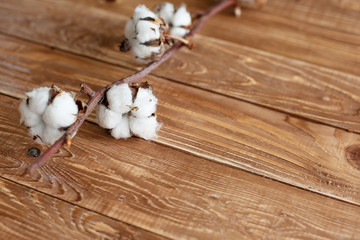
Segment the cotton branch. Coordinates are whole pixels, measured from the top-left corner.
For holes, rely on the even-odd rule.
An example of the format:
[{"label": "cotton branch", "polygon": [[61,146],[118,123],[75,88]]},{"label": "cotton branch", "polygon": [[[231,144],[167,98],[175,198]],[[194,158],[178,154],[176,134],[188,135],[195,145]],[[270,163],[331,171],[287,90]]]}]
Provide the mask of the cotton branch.
[{"label": "cotton branch", "polygon": [[[75,123],[70,126],[62,137],[59,139],[44,153],[28,167],[30,173],[32,173],[41,166],[40,165],[48,159],[61,148],[64,144],[71,145],[71,140],[76,134],[78,130],[88,116],[94,109],[104,96],[107,90],[116,85],[127,83],[134,83],[139,81],[146,76],[164,62],[174,55],[181,47],[185,46],[184,42],[178,42],[164,53],[158,60],[151,63],[147,65],[140,70],[129,76],[114,82],[95,92],[90,87],[85,84],[81,84],[81,92],[86,94],[90,97],[84,114],[79,116],[75,122]],[[186,40],[189,42],[193,37],[211,17],[223,10],[229,7],[237,4],[238,0],[224,0],[203,13],[197,22],[198,23],[194,26],[186,37]]]}]

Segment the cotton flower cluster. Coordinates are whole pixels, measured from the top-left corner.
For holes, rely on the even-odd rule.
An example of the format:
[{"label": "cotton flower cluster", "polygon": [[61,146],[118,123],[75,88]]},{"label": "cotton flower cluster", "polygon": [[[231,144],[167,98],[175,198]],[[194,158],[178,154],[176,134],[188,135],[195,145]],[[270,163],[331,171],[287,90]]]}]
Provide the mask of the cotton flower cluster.
[{"label": "cotton flower cluster", "polygon": [[24,123],[29,129],[29,133],[38,144],[52,144],[64,134],[64,130],[75,122],[79,111],[78,106],[70,93],[63,91],[55,86],[51,88],[45,87],[37,88],[30,92],[26,93],[28,98],[22,101],[19,107],[19,110],[21,114],[21,118],[20,123],[24,122]]},{"label": "cotton flower cluster", "polygon": [[156,16],[156,14],[151,11],[144,5],[140,5],[136,7],[132,17],[127,23],[125,29],[125,34],[126,40],[122,42],[120,49],[124,51],[131,49],[133,56],[138,60],[142,62],[147,62],[153,60],[158,56],[162,54],[165,50],[165,32],[168,32],[167,26],[164,21]]},{"label": "cotton flower cluster", "polygon": [[118,139],[122,138],[126,139],[134,135],[149,140],[153,139],[157,137],[157,132],[161,126],[157,121],[157,118],[155,114],[158,101],[147,83],[143,83],[137,85],[121,84],[113,87],[107,91],[104,102],[97,106],[97,122],[102,127],[111,130],[111,134],[114,138]]},{"label": "cotton flower cluster", "polygon": [[174,5],[170,3],[167,2],[160,4],[156,7],[155,13],[166,22],[169,26],[171,35],[177,36],[179,37],[183,37],[189,33],[192,22],[191,14],[187,11],[186,6],[185,4],[181,5],[182,6],[177,9],[175,9]]},{"label": "cotton flower cluster", "polygon": [[121,43],[120,50],[124,52],[131,50],[134,57],[140,62],[146,63],[157,59],[165,52],[166,46],[172,43],[170,40],[172,35],[179,37],[184,37],[189,31],[191,23],[191,16],[184,5],[177,9],[175,9],[173,4],[169,3],[164,3],[156,6],[156,13],[153,12],[144,5],[140,5],[135,8],[133,15],[127,23],[125,27],[125,35],[126,39]]}]

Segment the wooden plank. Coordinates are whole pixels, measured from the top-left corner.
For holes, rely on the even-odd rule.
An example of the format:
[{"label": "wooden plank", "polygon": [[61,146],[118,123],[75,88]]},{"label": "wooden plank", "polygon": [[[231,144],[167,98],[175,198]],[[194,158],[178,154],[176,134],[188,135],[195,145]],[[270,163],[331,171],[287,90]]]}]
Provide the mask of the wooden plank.
[{"label": "wooden plank", "polygon": [[[321,66],[356,75],[360,75],[360,58],[355,49],[360,49],[360,27],[358,23],[360,20],[360,16],[359,12],[354,13],[353,11],[332,7],[329,1],[308,0],[304,1],[292,1],[283,0],[279,1],[270,1],[261,11],[255,10],[251,10],[243,11],[243,15],[239,21],[231,20],[231,15],[226,16],[222,15],[217,18],[212,20],[201,33],[217,38],[280,55],[304,61]],[[339,19],[350,18],[350,21],[345,21],[338,25]],[[309,6],[305,10],[299,11],[302,7],[302,2]],[[220,28],[219,23],[223,23]],[[313,11],[310,9],[318,9]],[[316,11],[319,12],[317,16]]]},{"label": "wooden plank", "polygon": [[57,199],[6,180],[0,178],[0,235],[1,239],[36,239],[40,240],[57,239],[121,239],[165,239],[159,236],[135,227],[120,222]]},{"label": "wooden plank", "polygon": [[280,0],[278,1],[271,1],[261,10],[264,12],[292,20],[335,30],[339,32],[346,32],[352,34],[360,35],[360,28],[358,24],[360,9],[360,0],[333,0],[329,1],[325,0],[308,1],[292,1]]},{"label": "wooden plank", "polygon": [[1,176],[75,204],[133,225],[171,238],[226,239],[262,238],[264,235],[274,239],[289,238],[325,239],[353,239],[360,234],[359,225],[360,207],[299,189],[229,167],[189,155],[160,145],[135,138],[124,141],[117,141],[109,137],[106,131],[102,130],[93,124],[85,123],[84,127],[80,130],[72,147],[63,149],[50,161],[43,165],[35,175],[31,176],[25,173],[27,167],[33,159],[26,156],[26,151],[34,143],[24,134],[25,128],[17,125],[18,114],[14,114],[14,108],[18,105],[19,101],[0,95],[3,106],[0,116],[0,151],[1,159],[0,172]]},{"label": "wooden plank", "polygon": [[[352,133],[289,116],[223,96],[174,83],[154,77],[148,77],[145,79],[153,85],[160,102],[158,112],[160,121],[164,123],[160,136],[155,142],[224,164],[245,170],[283,182],[357,204],[360,204],[360,188],[359,169],[357,153],[360,145],[360,136]],[[29,91],[36,86],[48,86],[54,83],[67,90],[78,90],[81,82],[86,82],[95,89],[131,73],[131,71],[92,60],[44,47],[11,38],[2,37],[0,47],[7,57],[0,62],[2,66],[1,70],[4,74],[0,75],[0,85],[6,94],[17,97],[25,95],[21,91]],[[89,119],[94,121],[93,117]]]},{"label": "wooden plank", "polygon": [[[242,26],[253,30],[258,28],[253,26],[254,22],[267,21],[261,18],[257,20],[244,18],[238,23],[226,15],[219,15],[201,33],[208,34],[213,33],[214,38],[199,36],[195,39],[197,47],[191,51],[184,50],[173,58],[167,66],[159,68],[154,74],[162,77],[258,104],[292,114],[353,131],[360,132],[360,119],[359,115],[360,103],[360,77],[346,74],[267,53],[219,40],[222,35],[224,39],[233,41],[224,35],[229,34],[234,38],[242,39],[242,34],[236,32],[238,28],[242,31]],[[71,1],[40,1],[36,0],[24,1],[18,0],[0,4],[2,8],[0,16],[0,31],[26,38],[104,61],[134,69],[134,64],[130,55],[117,52],[117,43],[121,41],[123,28],[132,7],[139,2],[134,1],[130,4],[107,4],[84,0],[75,3]],[[336,61],[336,65],[343,64],[352,69],[360,69],[360,59],[353,46],[360,42],[360,37],[348,38],[332,30],[326,34],[332,37],[336,37],[340,46],[334,46],[325,43],[320,46],[316,46],[316,51],[312,48],[305,55],[314,59],[318,51],[324,57],[323,51],[327,51],[326,61]],[[259,43],[263,46],[262,41],[271,47],[274,43],[261,27],[260,30],[261,36],[256,35],[248,40],[253,43],[257,39],[263,39]],[[274,46],[283,46],[281,51],[303,54],[303,48],[290,49],[282,42]],[[220,28],[212,25],[220,22],[225,22],[225,33],[220,33]],[[261,12],[250,12],[256,18],[265,14]],[[347,45],[343,43],[344,39],[353,39],[351,44]],[[306,33],[298,33],[297,39],[301,39]],[[330,53],[338,50],[343,57]],[[284,28],[284,33],[279,35],[289,34],[289,28]],[[287,36],[284,41],[293,42]],[[227,29],[228,25],[236,30]],[[222,59],[222,61],[213,61],[213,59]],[[286,9],[286,3],[281,9]],[[20,5],[24,7],[19,10]],[[343,49],[344,45],[348,50]]]}]

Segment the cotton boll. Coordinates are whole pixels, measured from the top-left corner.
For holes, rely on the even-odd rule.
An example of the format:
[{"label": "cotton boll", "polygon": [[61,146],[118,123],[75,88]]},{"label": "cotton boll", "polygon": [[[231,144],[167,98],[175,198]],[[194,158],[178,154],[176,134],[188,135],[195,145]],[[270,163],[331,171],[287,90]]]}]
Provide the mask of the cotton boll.
[{"label": "cotton boll", "polygon": [[47,106],[49,98],[49,94],[50,88],[46,87],[40,87],[42,88],[37,88],[30,92],[26,93],[29,99],[28,104],[29,109],[33,112],[40,115],[43,114],[44,111]]},{"label": "cotton boll", "polygon": [[140,20],[136,25],[137,38],[141,44],[149,41],[155,40],[160,38],[160,30],[158,25],[153,22],[144,20]]},{"label": "cotton boll", "polygon": [[183,37],[189,33],[190,31],[191,30],[181,27],[172,27],[170,31],[171,35],[177,36],[179,37]]},{"label": "cotton boll", "polygon": [[190,26],[191,24],[191,17],[190,13],[186,10],[186,5],[183,4],[180,8],[177,9],[172,19],[172,25],[176,27],[183,27]]},{"label": "cotton boll", "polygon": [[124,115],[121,119],[121,121],[111,130],[111,134],[115,139],[119,139],[121,138],[125,139],[131,137],[131,135],[129,125],[129,119],[128,115]]},{"label": "cotton boll", "polygon": [[52,126],[45,126],[43,130],[42,137],[41,135],[41,139],[44,145],[45,144],[52,144],[60,138],[64,133],[64,132],[59,130],[59,129],[51,127]]},{"label": "cotton boll", "polygon": [[174,5],[170,3],[166,2],[159,5],[156,10],[156,14],[163,19],[166,23],[170,24],[171,21],[174,13],[175,12]]},{"label": "cotton boll", "polygon": [[143,5],[138,5],[135,10],[132,18],[127,23],[125,29],[125,33],[126,39],[121,43],[120,47],[120,51],[126,52],[131,49],[132,50],[132,54],[138,62],[145,63],[156,60],[156,58],[164,53],[165,49],[165,38],[164,34],[168,31],[167,26],[162,19],[158,18],[156,14],[151,11]]},{"label": "cotton boll", "polygon": [[46,109],[43,115],[43,121],[49,126],[55,128],[60,128],[67,127],[74,123],[77,119],[76,115],[78,112],[78,108],[74,100],[70,94],[66,92],[62,92],[56,96],[53,101]]},{"label": "cotton boll", "polygon": [[135,116],[130,116],[130,129],[133,134],[146,140],[150,140],[156,138],[157,136],[157,132],[160,128],[161,126],[157,121],[156,116],[147,117],[143,118],[133,117]]},{"label": "cotton boll", "polygon": [[105,105],[101,104],[99,106],[98,104],[96,111],[97,123],[102,127],[107,129],[111,129],[113,128],[121,122],[122,118],[122,114],[119,114],[107,108]]},{"label": "cotton boll", "polygon": [[134,40],[133,40],[131,44],[132,48],[131,48],[133,56],[135,57],[137,61],[141,62],[146,63],[152,60],[153,60],[153,56],[156,56],[162,54],[165,50],[164,46],[162,43],[161,45],[157,47],[151,46],[147,46],[142,44],[136,39]]},{"label": "cotton boll", "polygon": [[43,122],[41,122],[41,123],[37,125],[30,128],[29,129],[29,134],[34,140],[35,138],[35,142],[39,144],[43,144],[42,139],[43,133],[45,126]]},{"label": "cotton boll", "polygon": [[134,22],[136,22],[143,18],[147,18],[148,17],[152,18],[156,18],[156,15],[144,5],[138,5],[135,9],[133,14],[133,18]]},{"label": "cotton boll", "polygon": [[156,110],[158,100],[154,95],[151,89],[145,88],[139,88],[136,98],[133,104],[133,108],[131,112],[133,116],[138,117],[147,117],[153,114]]},{"label": "cotton boll", "polygon": [[24,122],[26,126],[31,127],[35,126],[41,123],[42,121],[42,120],[41,116],[31,111],[28,106],[27,101],[28,100],[23,100],[20,105],[19,108],[19,109],[21,116],[20,123]]},{"label": "cotton boll", "polygon": [[132,92],[128,84],[122,84],[114,86],[107,91],[107,100],[109,104],[109,108],[117,113],[122,114],[130,111],[130,110],[129,106],[132,105]]},{"label": "cotton boll", "polygon": [[125,37],[128,39],[134,39],[136,37],[135,24],[134,20],[132,19],[131,19],[127,21],[125,28]]}]

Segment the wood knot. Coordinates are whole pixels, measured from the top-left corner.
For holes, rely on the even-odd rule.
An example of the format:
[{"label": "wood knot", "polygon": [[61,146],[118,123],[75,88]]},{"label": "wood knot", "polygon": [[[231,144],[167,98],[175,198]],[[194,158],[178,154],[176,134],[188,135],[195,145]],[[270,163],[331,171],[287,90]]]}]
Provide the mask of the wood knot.
[{"label": "wood knot", "polygon": [[34,147],[31,147],[28,149],[27,156],[32,157],[38,157],[40,155],[40,151],[39,149]]},{"label": "wood knot", "polygon": [[345,151],[345,155],[346,159],[352,167],[353,167],[358,170],[360,170],[360,145],[354,145],[347,147]]}]

